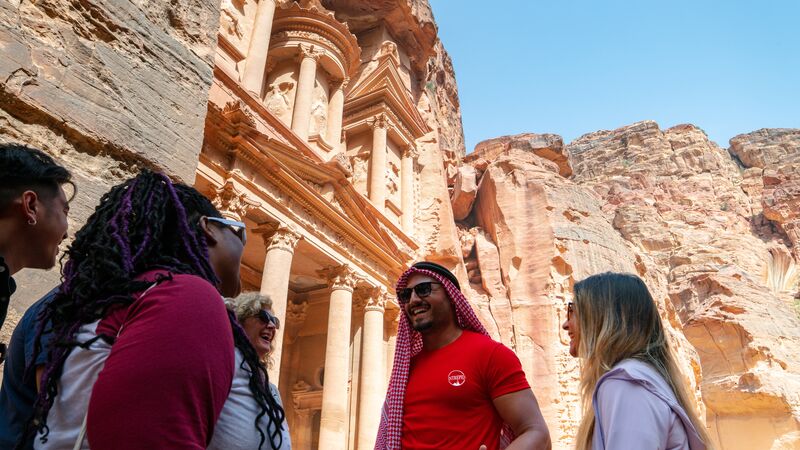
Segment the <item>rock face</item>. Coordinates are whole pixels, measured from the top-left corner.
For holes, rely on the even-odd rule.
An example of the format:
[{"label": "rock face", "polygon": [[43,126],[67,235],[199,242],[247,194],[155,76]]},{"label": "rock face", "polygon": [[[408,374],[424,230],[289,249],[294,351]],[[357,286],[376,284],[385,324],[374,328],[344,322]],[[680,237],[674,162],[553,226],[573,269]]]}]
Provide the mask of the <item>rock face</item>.
[{"label": "rock face", "polygon": [[790,162],[797,162],[800,157],[800,129],[761,129],[750,133],[738,135],[730,140],[730,151],[747,167],[755,167],[764,168]]},{"label": "rock face", "polygon": [[[800,321],[797,308],[800,255],[800,129],[765,129],[734,137],[728,150],[716,146],[697,126],[681,125],[662,131],[653,121],[588,134],[567,145],[555,134],[522,134],[483,141],[470,156],[465,154],[457,87],[450,59],[438,38],[430,6],[426,0],[301,0],[302,7],[326,7],[356,35],[384,34],[404,50],[404,78],[412,87],[414,104],[431,131],[419,139],[413,173],[417,191],[413,234],[420,248],[416,257],[437,261],[455,269],[480,317],[495,338],[516,350],[543,409],[557,450],[571,448],[580,413],[576,361],[567,354],[568,337],[560,328],[575,281],[606,270],[638,273],[649,284],[690,383],[705,413],[712,435],[724,449],[800,449]],[[0,3],[0,139],[40,147],[73,170],[80,191],[71,208],[70,230],[78,229],[107,189],[143,167],[156,167],[192,185],[202,141],[219,28],[243,39],[251,34],[248,23],[236,21],[243,3],[237,0],[179,0],[167,2],[102,2],[95,0],[15,1]],[[28,305],[57,283],[58,272],[22,272],[17,279],[21,287],[0,338],[6,342],[11,328]],[[378,48],[361,54],[364,67],[377,67]],[[268,99],[267,106],[277,117],[282,110]]]},{"label": "rock face", "polygon": [[[71,206],[70,229],[73,233],[87,218],[103,193],[142,166],[159,168],[187,183],[192,184],[203,137],[202,130],[206,113],[219,14],[219,0],[181,0],[170,2],[122,2],[46,0],[34,2],[0,2],[0,49],[0,140],[25,143],[45,150],[73,170],[80,192]],[[58,282],[58,272],[54,270],[47,273],[22,271],[17,281],[23,287],[11,304],[20,312]]]},{"label": "rock face", "polygon": [[[698,386],[711,434],[724,449],[795,448],[800,422],[800,357],[800,312],[793,308],[797,289],[798,159],[798,130],[763,130],[734,138],[730,152],[709,141],[703,131],[689,124],[662,130],[653,122],[642,122],[612,131],[600,131],[583,136],[560,150],[560,140],[550,135],[519,135],[482,142],[464,161],[482,175],[475,204],[462,228],[463,249],[475,304],[498,337],[517,351],[537,393],[554,436],[555,448],[569,448],[577,419],[575,363],[565,356],[560,326],[573,283],[593,273],[609,270],[639,273],[652,289],[686,369],[687,378]],[[733,154],[743,161],[759,161],[760,166],[741,168]]]},{"label": "rock face", "polygon": [[[578,391],[577,362],[565,352],[569,339],[560,327],[565,319],[565,309],[575,281],[600,271],[609,270],[638,273],[661,286],[665,285],[663,272],[645,267],[650,258],[638,256],[633,246],[616,231],[603,209],[603,202],[595,193],[559,174],[572,172],[559,136],[526,134],[521,137],[502,138],[482,143],[466,160],[476,165],[481,176],[477,199],[469,217],[462,224],[463,251],[469,276],[472,302],[477,305],[480,316],[494,336],[517,352],[542,407],[553,437],[554,448],[571,448],[580,415]],[[674,322],[674,312],[665,289],[661,288],[655,294],[669,322]],[[672,332],[683,359],[693,361],[693,351],[680,333]]]}]

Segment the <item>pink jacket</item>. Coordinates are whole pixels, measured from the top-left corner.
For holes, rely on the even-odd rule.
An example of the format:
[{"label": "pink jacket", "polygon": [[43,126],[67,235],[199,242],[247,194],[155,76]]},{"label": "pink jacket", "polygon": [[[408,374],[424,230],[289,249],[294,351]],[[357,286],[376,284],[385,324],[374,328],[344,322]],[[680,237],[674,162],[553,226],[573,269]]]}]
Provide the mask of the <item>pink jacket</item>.
[{"label": "pink jacket", "polygon": [[683,408],[679,405],[673,392],[664,378],[648,364],[638,360],[627,359],[618,363],[598,381],[593,398],[593,405],[596,419],[593,440],[593,450],[705,450],[706,447]]}]

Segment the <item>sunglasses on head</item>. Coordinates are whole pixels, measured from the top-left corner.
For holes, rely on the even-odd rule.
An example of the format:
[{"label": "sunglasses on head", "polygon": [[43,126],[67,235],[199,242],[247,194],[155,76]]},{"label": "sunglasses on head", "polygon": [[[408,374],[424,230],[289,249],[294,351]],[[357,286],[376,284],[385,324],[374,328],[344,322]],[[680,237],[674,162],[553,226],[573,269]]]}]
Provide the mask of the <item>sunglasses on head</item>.
[{"label": "sunglasses on head", "polygon": [[243,245],[246,243],[246,226],[243,222],[226,219],[222,218],[212,217],[207,217],[208,222],[215,222],[224,225],[228,226],[241,241]]},{"label": "sunglasses on head", "polygon": [[412,292],[416,293],[419,298],[423,298],[430,295],[432,291],[432,284],[442,285],[438,282],[422,282],[411,288],[405,288],[397,290],[397,295],[399,300],[404,303],[408,302],[411,298]]},{"label": "sunglasses on head", "polygon": [[265,324],[272,323],[276,329],[280,327],[280,322],[278,318],[265,310],[260,310],[256,316]]},{"label": "sunglasses on head", "polygon": [[574,312],[574,306],[573,302],[569,302],[567,306],[567,319],[569,320]]}]

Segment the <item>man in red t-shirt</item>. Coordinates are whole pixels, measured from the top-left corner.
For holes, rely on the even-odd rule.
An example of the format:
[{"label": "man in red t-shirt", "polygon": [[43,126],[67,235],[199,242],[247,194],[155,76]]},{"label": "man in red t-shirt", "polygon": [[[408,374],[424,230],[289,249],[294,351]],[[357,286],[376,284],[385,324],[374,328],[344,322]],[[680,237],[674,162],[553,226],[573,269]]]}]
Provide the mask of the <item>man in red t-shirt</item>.
[{"label": "man in red t-shirt", "polygon": [[461,292],[456,278],[449,270],[435,263],[421,262],[415,264],[402,275],[397,285],[398,300],[405,314],[399,325],[394,365],[375,450],[416,449],[476,449],[550,449],[549,433],[534,395],[527,382],[518,358],[511,350],[490,338]]}]

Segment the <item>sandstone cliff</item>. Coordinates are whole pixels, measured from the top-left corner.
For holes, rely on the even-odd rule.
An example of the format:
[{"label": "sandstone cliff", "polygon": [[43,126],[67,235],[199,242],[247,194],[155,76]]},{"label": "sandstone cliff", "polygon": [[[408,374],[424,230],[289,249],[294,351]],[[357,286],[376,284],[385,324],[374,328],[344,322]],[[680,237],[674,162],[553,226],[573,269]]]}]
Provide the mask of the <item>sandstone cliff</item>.
[{"label": "sandstone cliff", "polygon": [[[35,2],[4,1],[0,5],[0,139],[24,143],[41,148],[69,167],[74,173],[79,192],[71,206],[70,229],[72,233],[80,227],[105,191],[143,166],[155,167],[192,184],[203,137],[202,130],[207,107],[207,92],[212,80],[211,68],[219,19],[219,0],[181,0],[169,2],[124,2],[44,0]],[[18,275],[18,284],[23,287],[12,303],[19,313],[58,282],[58,270],[45,273],[25,270]]]},{"label": "sandstone cliff", "polygon": [[[524,134],[481,142],[461,166],[453,195],[454,208],[461,225],[464,254],[476,305],[499,338],[516,349],[539,397],[558,448],[569,448],[578,416],[575,363],[565,356],[565,337],[559,328],[573,282],[598,271],[613,270],[639,273],[649,284],[669,327],[690,381],[698,385],[712,434],[725,449],[796,448],[800,423],[800,357],[800,319],[794,305],[797,287],[798,143],[798,130],[765,130],[733,138],[730,152],[709,141],[703,131],[689,124],[662,130],[653,122],[642,122],[615,130],[586,134],[565,147],[558,136]],[[740,166],[747,160],[753,167]]]}]

